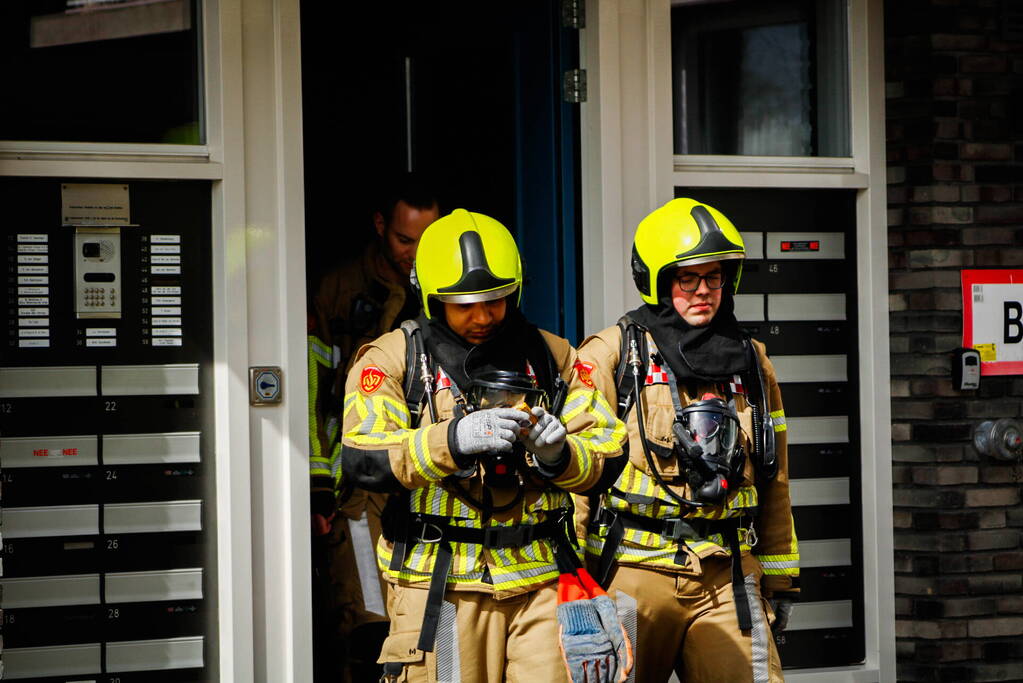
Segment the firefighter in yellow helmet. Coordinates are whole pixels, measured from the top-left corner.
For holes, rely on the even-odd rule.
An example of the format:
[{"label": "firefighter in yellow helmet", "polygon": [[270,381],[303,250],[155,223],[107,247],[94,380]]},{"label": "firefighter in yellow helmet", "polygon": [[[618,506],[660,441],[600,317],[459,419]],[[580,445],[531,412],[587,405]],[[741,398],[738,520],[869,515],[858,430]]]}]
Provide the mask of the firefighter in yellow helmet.
[{"label": "firefighter in yellow helmet", "polygon": [[719,210],[692,199],[678,198],[652,212],[637,226],[632,255],[633,277],[645,304],[623,316],[619,323],[585,340],[579,349],[579,359],[597,387],[616,407],[629,429],[629,462],[612,487],[583,504],[589,508],[586,547],[590,567],[622,609],[635,608],[636,680],[651,683],[667,682],[674,670],[683,681],[781,681],[782,670],[772,633],[784,628],[797,587],[798,548],[792,522],[788,482],[785,421],[777,378],[762,344],[749,338],[739,327],[733,311],[733,295],[740,277],[744,246],[739,232]]},{"label": "firefighter in yellow helmet", "polygon": [[344,401],[342,464],[346,476],[365,489],[392,493],[384,514],[384,533],[377,547],[379,566],[389,584],[387,605],[391,628],[381,654],[385,680],[565,681],[556,618],[559,559],[573,554],[568,538],[571,527],[570,492],[587,493],[607,485],[600,475],[621,455],[627,432],[605,399],[578,370],[576,353],[567,341],[531,325],[517,308],[523,280],[519,252],[509,231],[493,218],[459,209],[430,225],[421,238],[413,275],[425,309],[421,317],[361,348],[348,376]]}]

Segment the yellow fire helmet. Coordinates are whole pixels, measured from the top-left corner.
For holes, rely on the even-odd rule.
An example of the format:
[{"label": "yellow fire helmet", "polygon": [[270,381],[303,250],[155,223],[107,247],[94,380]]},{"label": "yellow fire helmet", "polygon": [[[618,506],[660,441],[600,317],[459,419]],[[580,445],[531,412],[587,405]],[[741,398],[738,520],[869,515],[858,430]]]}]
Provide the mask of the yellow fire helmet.
[{"label": "yellow fire helmet", "polygon": [[494,300],[510,295],[517,290],[521,299],[522,270],[519,252],[513,237],[506,227],[496,220],[485,215],[456,208],[452,213],[433,222],[424,232],[419,242],[415,264],[412,273],[413,284],[418,288],[426,316],[431,318],[430,299],[450,303],[471,303]]},{"label": "yellow fire helmet", "polygon": [[[727,217],[715,208],[689,198],[677,198],[652,212],[640,222],[635,233],[631,263],[634,281],[644,301],[653,305],[658,304],[661,296],[668,293],[658,291],[658,277],[667,269],[688,264],[693,265],[733,259],[743,259],[745,255],[744,244],[739,232]],[[740,261],[733,282],[737,289],[741,268]]]}]

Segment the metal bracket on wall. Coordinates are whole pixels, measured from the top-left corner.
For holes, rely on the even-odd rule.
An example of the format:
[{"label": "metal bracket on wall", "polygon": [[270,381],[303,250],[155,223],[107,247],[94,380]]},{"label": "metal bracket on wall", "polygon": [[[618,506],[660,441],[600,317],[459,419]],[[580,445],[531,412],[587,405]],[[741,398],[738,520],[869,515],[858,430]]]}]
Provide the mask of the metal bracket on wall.
[{"label": "metal bracket on wall", "polygon": [[586,19],[585,12],[585,0],[562,0],[561,8],[562,12],[562,27],[570,29],[580,29],[585,28]]},{"label": "metal bracket on wall", "polygon": [[572,69],[565,72],[563,76],[563,101],[570,103],[581,103],[587,101],[587,90],[586,71],[583,69]]}]

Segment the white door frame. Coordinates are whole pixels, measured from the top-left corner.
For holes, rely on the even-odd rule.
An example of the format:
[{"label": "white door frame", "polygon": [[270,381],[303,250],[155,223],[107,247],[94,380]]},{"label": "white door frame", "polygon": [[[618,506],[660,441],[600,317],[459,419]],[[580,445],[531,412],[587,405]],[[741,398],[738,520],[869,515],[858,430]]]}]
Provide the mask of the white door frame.
[{"label": "white door frame", "polygon": [[670,0],[587,0],[587,26],[581,34],[582,65],[587,71],[589,98],[582,106],[582,197],[583,217],[584,333],[592,333],[614,322],[621,314],[639,304],[629,266],[633,229],[646,214],[672,198],[675,186],[734,187],[845,188],[856,189],[859,357],[866,660],[863,665],[824,670],[787,671],[788,681],[895,681],[894,581],[887,287],[887,235],[884,121],[883,0],[849,0],[849,22],[852,158],[842,159],[759,157],[672,156]]},{"label": "white door frame", "polygon": [[[204,0],[202,16],[207,144],[191,146],[140,144],[0,142],[0,177],[212,180],[213,407],[216,429],[214,451],[217,564],[210,602],[217,605],[216,643],[209,643],[207,666],[224,681],[303,682],[312,680],[306,393],[304,208],[302,146],[299,0]],[[253,365],[281,365],[284,370],[283,403],[273,408],[249,407],[248,368]]]}]

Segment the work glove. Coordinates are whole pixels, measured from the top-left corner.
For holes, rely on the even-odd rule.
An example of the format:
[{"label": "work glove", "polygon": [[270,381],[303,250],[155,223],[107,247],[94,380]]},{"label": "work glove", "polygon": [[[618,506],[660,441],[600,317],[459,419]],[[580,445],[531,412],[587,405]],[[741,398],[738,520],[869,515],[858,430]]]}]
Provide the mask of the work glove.
[{"label": "work glove", "polygon": [[529,414],[513,408],[491,408],[473,412],[459,419],[455,427],[455,449],[462,455],[477,455],[485,453],[506,453],[511,451],[521,425],[529,422]]},{"label": "work glove", "polygon": [[621,683],[627,679],[633,665],[632,647],[627,632],[618,617],[616,606],[585,569],[580,568],[573,573],[562,573],[559,579],[557,618],[559,626],[559,644],[571,683]]},{"label": "work glove", "polygon": [[552,465],[558,462],[564,448],[567,435],[567,429],[560,419],[547,411],[541,406],[536,406],[531,409],[532,416],[536,418],[536,422],[528,432],[522,435],[521,439],[527,450],[534,454],[539,461],[546,465]]},{"label": "work glove", "polygon": [[619,679],[615,649],[602,625],[598,611],[590,599],[577,599],[559,604],[557,608],[557,618],[559,626],[559,644],[571,683],[616,683]]},{"label": "work glove", "polygon": [[775,619],[771,627],[772,633],[776,635],[782,633],[787,627],[793,607],[793,600],[785,598],[770,598],[769,603],[775,615]]},{"label": "work glove", "polygon": [[599,616],[603,628],[615,650],[619,680],[625,681],[633,665],[633,658],[632,645],[627,632],[618,615],[617,606],[600,586],[590,575],[586,569],[578,569],[577,573],[581,583],[587,590]]}]

